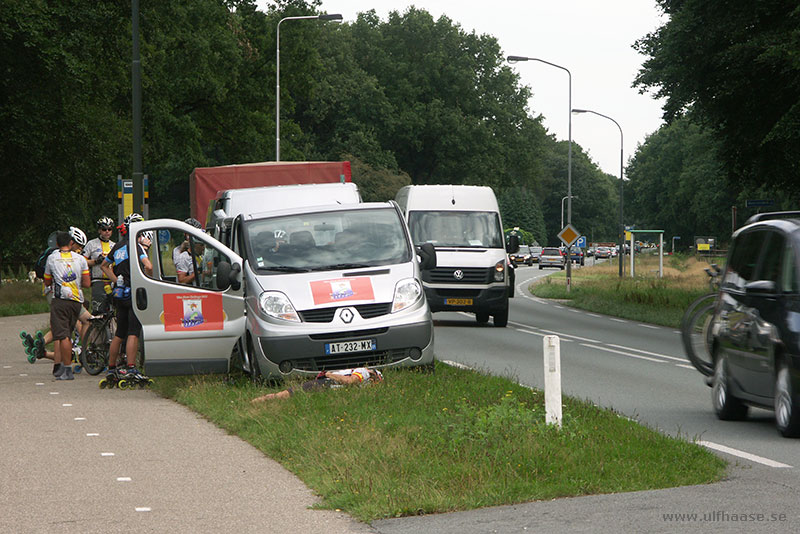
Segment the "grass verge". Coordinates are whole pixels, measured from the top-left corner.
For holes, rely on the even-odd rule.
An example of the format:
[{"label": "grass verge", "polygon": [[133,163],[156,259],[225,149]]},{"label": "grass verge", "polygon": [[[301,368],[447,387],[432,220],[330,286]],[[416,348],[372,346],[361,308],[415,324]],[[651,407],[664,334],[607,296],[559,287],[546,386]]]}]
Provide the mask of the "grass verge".
[{"label": "grass verge", "polygon": [[0,317],[19,315],[25,315],[49,312],[49,307],[46,299],[42,294],[42,285],[38,283],[33,284],[29,282],[17,281],[5,282],[0,286]]},{"label": "grass verge", "polygon": [[231,433],[238,435],[297,475],[323,499],[319,507],[343,510],[363,521],[416,514],[446,512],[560,497],[661,488],[713,482],[724,476],[726,463],[703,448],[684,440],[671,438],[586,402],[565,398],[563,427],[559,430],[545,423],[543,393],[519,386],[510,380],[438,364],[432,374],[409,370],[388,370],[383,385],[294,394],[290,399],[253,407],[249,400],[263,393],[265,388],[252,385],[245,377],[235,382],[218,377],[160,377],[152,388],[162,395],[186,405]]},{"label": "grass verge", "polygon": [[566,292],[565,273],[560,272],[544,278],[530,288],[533,295],[544,298],[563,299],[568,306],[622,318],[679,328],[683,313],[696,298],[709,292],[708,277],[703,270],[709,263],[691,258],[675,257],[664,266],[664,278],[657,278],[658,257],[646,256],[637,261],[636,272],[648,274],[644,276],[618,278],[618,265],[606,263],[572,270],[572,291]]}]

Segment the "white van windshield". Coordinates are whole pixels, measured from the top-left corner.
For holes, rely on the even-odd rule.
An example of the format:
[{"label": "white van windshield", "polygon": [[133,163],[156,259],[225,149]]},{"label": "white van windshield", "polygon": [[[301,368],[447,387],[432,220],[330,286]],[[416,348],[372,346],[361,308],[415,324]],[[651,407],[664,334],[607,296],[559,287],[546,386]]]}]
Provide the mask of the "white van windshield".
[{"label": "white van windshield", "polygon": [[504,248],[503,239],[498,214],[494,212],[458,211],[410,211],[408,221],[413,243],[419,245],[429,242],[435,246],[445,246],[487,248]]},{"label": "white van windshield", "polygon": [[412,253],[403,228],[402,220],[395,208],[379,208],[310,213],[252,220],[244,222],[244,233],[251,267],[260,272],[301,272],[366,267],[404,263],[411,260]]}]

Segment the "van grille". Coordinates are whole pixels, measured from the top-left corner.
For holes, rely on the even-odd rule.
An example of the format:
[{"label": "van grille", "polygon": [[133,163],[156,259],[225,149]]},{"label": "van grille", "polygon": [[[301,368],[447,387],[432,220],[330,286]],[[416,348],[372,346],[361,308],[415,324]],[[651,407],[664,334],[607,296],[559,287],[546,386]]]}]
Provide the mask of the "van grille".
[{"label": "van grille", "polygon": [[[438,267],[432,270],[423,272],[423,277],[424,281],[432,283],[465,284],[483,284],[492,282],[493,268],[473,267],[465,267],[461,268],[455,267]],[[457,279],[454,275],[455,271],[461,271],[463,275],[462,279]]]},{"label": "van grille", "polygon": [[469,289],[447,288],[434,288],[435,295],[439,297],[448,298],[474,298],[478,297],[482,290],[478,289]]},{"label": "van grille", "polygon": [[312,334],[308,336],[311,340],[322,341],[344,339],[350,338],[353,339],[379,335],[388,332],[388,327],[379,328],[360,330],[355,330],[335,332],[329,332],[317,334]]},{"label": "van grille", "polygon": [[[332,322],[336,312],[341,307],[333,307],[329,308],[303,310],[298,312],[303,322],[316,323],[328,323]],[[361,317],[365,319],[372,319],[390,313],[392,303],[376,303],[374,304],[366,304],[353,306],[358,312]]]}]

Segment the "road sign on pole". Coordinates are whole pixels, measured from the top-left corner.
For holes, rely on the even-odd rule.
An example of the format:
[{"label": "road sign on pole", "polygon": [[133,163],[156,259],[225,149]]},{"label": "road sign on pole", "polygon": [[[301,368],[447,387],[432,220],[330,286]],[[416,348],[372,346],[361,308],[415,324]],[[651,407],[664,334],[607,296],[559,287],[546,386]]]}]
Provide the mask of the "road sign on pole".
[{"label": "road sign on pole", "polygon": [[578,239],[581,235],[571,224],[567,224],[558,234],[559,239],[568,247],[573,245]]},{"label": "road sign on pole", "polygon": [[580,236],[575,243],[575,246],[581,248],[586,248],[587,239],[586,236]]}]

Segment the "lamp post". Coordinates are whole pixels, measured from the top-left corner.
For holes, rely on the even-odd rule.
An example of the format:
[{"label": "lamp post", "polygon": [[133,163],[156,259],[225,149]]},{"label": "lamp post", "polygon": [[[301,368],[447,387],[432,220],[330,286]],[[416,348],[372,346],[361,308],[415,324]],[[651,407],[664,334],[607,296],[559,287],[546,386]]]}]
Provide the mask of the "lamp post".
[{"label": "lamp post", "polygon": [[341,14],[325,14],[321,15],[299,16],[285,17],[278,22],[276,34],[276,154],[275,161],[280,161],[280,26],[282,22],[290,20],[318,20],[322,21],[339,20],[343,18]]},{"label": "lamp post", "polygon": [[[569,142],[568,147],[568,181],[567,224],[571,224],[572,206],[571,180],[572,168],[572,137],[571,118],[572,114],[571,101],[571,73],[567,68],[548,61],[537,58],[518,56],[507,56],[508,63],[514,63],[522,61],[534,61],[558,68],[566,72],[568,76],[568,138]],[[571,247],[567,246],[567,250],[568,258],[566,274],[567,291],[569,292],[571,288]],[[564,227],[562,220],[562,230]]]},{"label": "lamp post", "polygon": [[[569,197],[567,196],[563,197],[562,196],[561,205],[561,228],[565,227],[564,226],[564,201]],[[576,196],[572,196],[572,198],[579,198]]]},{"label": "lamp post", "polygon": [[[612,121],[618,127],[620,134],[620,164],[619,187],[619,230],[618,241],[620,249],[620,256],[622,255],[624,248],[624,230],[623,207],[623,132],[621,127],[617,121],[610,117],[592,110],[580,109],[573,109],[572,113],[578,114],[585,113],[591,113]],[[623,278],[623,263],[620,257],[619,265],[619,277]]]}]

